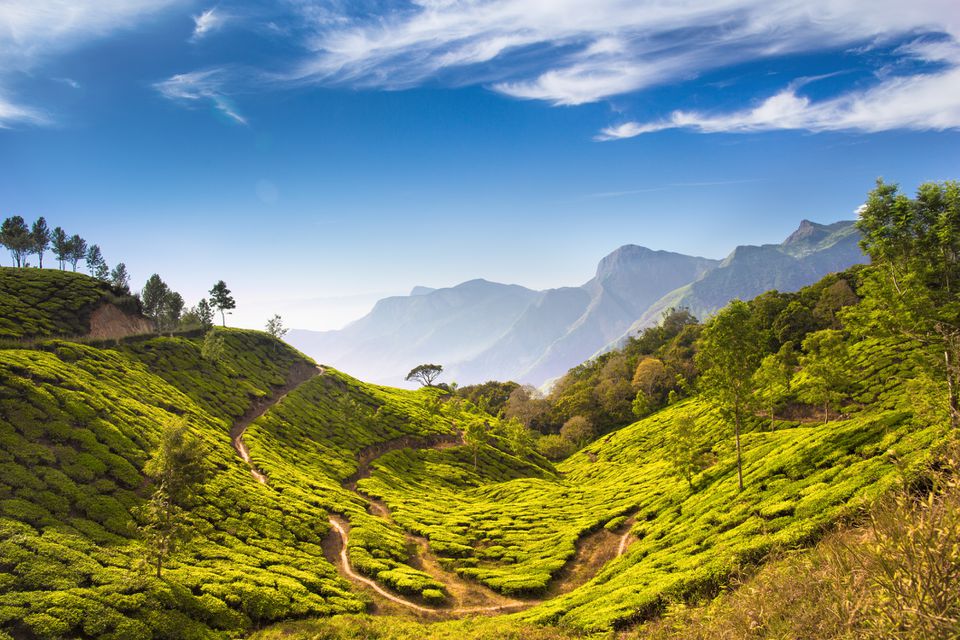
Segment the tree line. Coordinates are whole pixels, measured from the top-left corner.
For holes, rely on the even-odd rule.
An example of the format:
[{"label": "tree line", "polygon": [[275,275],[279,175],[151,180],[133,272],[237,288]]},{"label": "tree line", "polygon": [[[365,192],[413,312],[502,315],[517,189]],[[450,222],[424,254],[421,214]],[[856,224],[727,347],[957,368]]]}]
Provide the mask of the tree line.
[{"label": "tree line", "polygon": [[121,262],[111,269],[105,260],[98,244],[88,245],[87,241],[77,234],[71,235],[58,226],[51,231],[44,217],[39,217],[32,225],[28,225],[21,216],[13,216],[5,219],[0,226],[0,244],[10,252],[13,266],[20,268],[26,268],[32,266],[28,261],[29,257],[35,255],[37,259],[37,268],[43,268],[43,259],[48,250],[52,252],[58,263],[60,270],[65,270],[68,263],[75,273],[79,263],[84,261],[91,276],[110,285],[119,292],[129,295],[130,278],[125,264]]},{"label": "tree line", "polygon": [[209,298],[202,298],[193,307],[187,308],[181,294],[173,290],[155,273],[149,277],[140,293],[140,297],[143,313],[154,322],[159,333],[199,328],[206,331],[213,327],[216,312],[219,312],[222,326],[226,327],[225,318],[226,313],[236,308],[236,302],[225,282],[221,279],[209,290]]}]

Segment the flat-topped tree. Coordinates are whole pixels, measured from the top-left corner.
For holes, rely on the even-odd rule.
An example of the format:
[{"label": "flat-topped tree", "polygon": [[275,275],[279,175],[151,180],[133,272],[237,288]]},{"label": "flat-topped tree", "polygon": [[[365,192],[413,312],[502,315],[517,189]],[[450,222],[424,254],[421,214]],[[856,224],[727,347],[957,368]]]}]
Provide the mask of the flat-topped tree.
[{"label": "flat-topped tree", "polygon": [[423,386],[432,387],[435,380],[441,375],[443,368],[441,365],[431,364],[421,364],[410,371],[404,380],[411,381],[417,381]]},{"label": "flat-topped tree", "polygon": [[236,305],[234,298],[230,295],[231,291],[227,287],[224,281],[220,279],[213,287],[210,291],[210,302],[213,307],[220,311],[223,326],[225,327],[225,311],[235,309]]}]

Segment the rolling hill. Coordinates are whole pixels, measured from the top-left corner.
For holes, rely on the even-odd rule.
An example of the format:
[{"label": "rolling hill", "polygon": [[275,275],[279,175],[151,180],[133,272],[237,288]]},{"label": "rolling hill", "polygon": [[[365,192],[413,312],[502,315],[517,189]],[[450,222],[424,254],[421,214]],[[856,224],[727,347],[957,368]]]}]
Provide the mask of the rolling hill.
[{"label": "rolling hill", "polygon": [[[948,425],[919,408],[903,384],[917,375],[910,342],[851,334],[846,337],[851,369],[859,372],[843,411],[828,420],[751,418],[743,436],[745,491],[737,492],[734,448],[726,424],[705,398],[695,395],[596,440],[555,467],[518,441],[511,425],[431,388],[411,391],[371,385],[315,362],[262,332],[216,329],[205,335],[143,336],[90,345],[63,338],[8,345],[0,354],[0,638],[228,638],[283,620],[318,618],[367,612],[445,619],[499,612],[505,615],[474,626],[493,637],[507,629],[519,637],[559,637],[566,632],[606,632],[660,616],[669,602],[712,596],[737,572],[774,552],[807,546],[893,489],[920,477],[950,435]],[[210,477],[190,509],[196,536],[172,557],[161,579],[145,568],[136,515],[152,488],[142,469],[167,424],[185,424],[204,449]],[[696,424],[695,444],[706,463],[687,483],[671,466],[666,448],[673,429],[686,420]],[[249,463],[233,449],[248,451]],[[65,295],[51,286],[49,297]]]}]

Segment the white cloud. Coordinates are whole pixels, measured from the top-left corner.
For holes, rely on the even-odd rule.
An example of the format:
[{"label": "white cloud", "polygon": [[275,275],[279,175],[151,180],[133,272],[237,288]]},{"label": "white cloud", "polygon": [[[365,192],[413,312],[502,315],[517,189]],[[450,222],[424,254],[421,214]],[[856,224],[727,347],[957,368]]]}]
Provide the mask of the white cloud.
[{"label": "white cloud", "polygon": [[247,125],[247,120],[237,111],[228,97],[224,93],[222,88],[226,81],[226,70],[215,68],[174,75],[168,79],[154,84],[155,88],[165,97],[172,100],[187,103],[198,103],[209,102],[219,111],[237,123]]},{"label": "white cloud", "polygon": [[755,107],[727,113],[715,114],[677,110],[664,120],[644,123],[629,122],[605,129],[597,136],[597,140],[616,140],[667,129],[686,128],[706,133],[723,132],[737,133],[792,129],[815,131],[852,131],[873,132],[895,129],[934,130],[960,129],[960,44],[938,42],[934,43],[916,43],[908,48],[913,57],[950,64],[942,70],[904,76],[886,76],[872,87],[818,101],[796,94],[796,84],[764,100]]},{"label": "white cloud", "polygon": [[45,114],[33,108],[15,104],[7,99],[2,95],[0,95],[0,129],[9,128],[14,125],[21,123],[38,125],[47,124],[50,120]]},{"label": "white cloud", "polygon": [[845,46],[925,30],[944,30],[957,35],[960,26],[953,0],[873,0],[689,0],[669,3],[658,0],[593,0],[587,6],[581,0],[420,0],[411,11],[397,11],[371,20],[331,21],[327,15],[315,24],[316,32],[307,45],[315,52],[289,75],[296,79],[391,88],[409,86],[454,69],[469,74],[471,66],[497,61],[501,77],[492,82],[493,89],[519,98],[545,100],[560,105],[582,104],[692,76],[723,65],[779,54]]},{"label": "white cloud", "polygon": [[191,39],[196,41],[202,38],[206,35],[222,27],[228,18],[224,13],[214,7],[202,12],[200,15],[194,16],[195,27]]}]

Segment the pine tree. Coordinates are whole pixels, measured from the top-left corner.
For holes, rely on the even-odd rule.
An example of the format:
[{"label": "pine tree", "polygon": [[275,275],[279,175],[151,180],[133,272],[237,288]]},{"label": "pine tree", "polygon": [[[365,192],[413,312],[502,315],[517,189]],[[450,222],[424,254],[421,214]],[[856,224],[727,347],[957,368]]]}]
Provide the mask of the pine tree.
[{"label": "pine tree", "polygon": [[78,262],[86,258],[87,252],[87,244],[85,240],[78,235],[74,234],[68,241],[69,250],[67,259],[71,264],[73,272],[76,272]]},{"label": "pine tree", "polygon": [[162,331],[162,319],[161,315],[164,305],[165,298],[170,294],[169,288],[162,280],[158,274],[153,274],[148,279],[141,292],[141,297],[144,314],[155,322],[158,332]]},{"label": "pine tree", "polygon": [[116,289],[126,294],[130,293],[129,287],[130,279],[127,269],[124,263],[120,261],[110,273],[110,281],[112,286]]},{"label": "pine tree", "polygon": [[38,255],[39,268],[43,268],[43,256],[49,247],[51,240],[51,234],[44,217],[40,216],[34,223],[31,230],[32,252]]},{"label": "pine tree", "polygon": [[88,250],[85,257],[87,267],[90,275],[101,281],[108,281],[109,273],[109,269],[104,259],[101,251],[98,245],[94,244]]},{"label": "pine tree", "polygon": [[52,244],[52,250],[55,256],[58,261],[60,270],[64,270],[65,264],[69,259],[70,255],[70,241],[66,233],[62,228],[58,226],[54,229],[51,240]]}]

